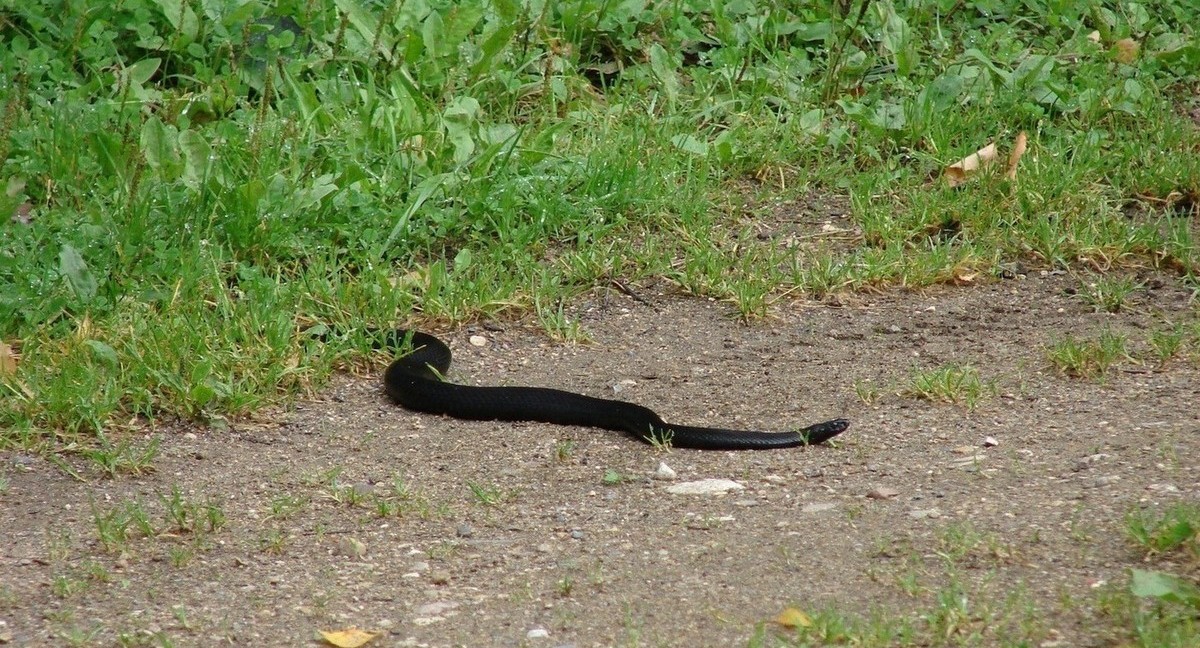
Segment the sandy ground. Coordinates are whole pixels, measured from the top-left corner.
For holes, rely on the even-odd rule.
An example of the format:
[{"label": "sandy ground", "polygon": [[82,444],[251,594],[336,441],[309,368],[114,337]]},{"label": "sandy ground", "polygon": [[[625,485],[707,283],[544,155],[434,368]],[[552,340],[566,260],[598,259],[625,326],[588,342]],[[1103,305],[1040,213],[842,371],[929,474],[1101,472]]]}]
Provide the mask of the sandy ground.
[{"label": "sandy ground", "polygon": [[[849,618],[878,613],[939,623],[949,594],[963,614],[946,632],[952,644],[979,633],[985,646],[1025,637],[1034,645],[1105,646],[1115,630],[1097,611],[1103,590],[1123,586],[1142,556],[1123,535],[1126,514],[1200,499],[1200,361],[1193,355],[1158,364],[1125,362],[1099,381],[1060,376],[1047,361],[1045,346],[1062,335],[1120,331],[1143,353],[1151,330],[1197,317],[1190,293],[1171,277],[1153,277],[1120,314],[1096,313],[1071,293],[1086,277],[1037,273],[982,285],[784,305],[770,321],[749,325],[734,321],[727,306],[645,288],[642,304],[615,290],[597,290],[573,310],[594,343],[557,345],[520,323],[441,333],[457,353],[451,379],[470,384],[542,385],[640,402],[673,421],[772,431],[842,416],[853,426],[832,445],[771,452],[662,451],[615,433],[528,423],[465,422],[405,412],[385,401],[376,378],[341,377],[319,399],[217,430],[160,424],[161,449],[152,472],[109,479],[77,457],[68,459],[85,483],[41,457],[0,451],[0,645],[316,646],[317,632],[355,626],[380,633],[371,646],[725,646],[785,640],[790,633],[770,621],[789,605],[811,613],[830,609]],[[973,366],[992,388],[975,409],[903,394],[912,374],[951,363]],[[668,494],[669,484],[706,478],[734,479],[745,489],[707,497]],[[674,482],[651,478],[661,461],[678,473]]]}]

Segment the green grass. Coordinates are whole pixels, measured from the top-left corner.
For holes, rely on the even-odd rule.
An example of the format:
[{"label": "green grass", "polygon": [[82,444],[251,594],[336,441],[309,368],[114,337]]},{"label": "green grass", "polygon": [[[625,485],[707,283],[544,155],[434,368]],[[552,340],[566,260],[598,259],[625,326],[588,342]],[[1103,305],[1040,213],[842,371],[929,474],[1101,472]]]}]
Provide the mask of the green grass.
[{"label": "green grass", "polygon": [[1126,307],[1130,297],[1143,286],[1138,281],[1130,277],[1117,276],[1115,277],[1101,277],[1086,285],[1078,294],[1079,298],[1098,312],[1107,312],[1116,313]]},{"label": "green grass", "polygon": [[513,500],[516,496],[516,492],[502,487],[495,484],[482,484],[472,481],[467,481],[466,483],[474,501],[478,504],[485,507],[495,507],[505,502]]},{"label": "green grass", "polygon": [[1200,561],[1200,505],[1186,503],[1178,503],[1169,507],[1159,515],[1143,511],[1128,514],[1126,522],[1126,533],[1129,539],[1149,555],[1169,554],[1177,551],[1196,561]]},{"label": "green grass", "polygon": [[985,381],[980,378],[978,370],[971,366],[956,364],[949,364],[927,371],[914,371],[904,392],[911,396],[936,402],[962,403],[969,409],[974,409],[982,399],[992,396],[996,391],[994,381]]},{"label": "green grass", "polygon": [[[88,9],[40,0],[0,11],[0,87],[14,88],[0,104],[0,223],[0,339],[22,355],[17,372],[0,377],[0,443],[29,447],[118,433],[140,417],[180,416],[214,424],[317,389],[333,371],[373,363],[365,329],[401,322],[438,324],[533,314],[551,336],[568,342],[588,339],[565,305],[582,291],[663,278],[687,293],[719,299],[744,318],[767,318],[782,299],[819,298],[839,292],[979,280],[1014,259],[1051,268],[1157,267],[1196,280],[1199,256],[1185,210],[1200,188],[1195,129],[1180,110],[1200,64],[1195,8],[1181,0],[1136,10],[999,3],[999,14],[969,5],[946,12],[882,4],[841,16],[829,7],[718,6],[691,0],[642,7],[583,0],[530,12],[524,5],[434,2],[426,14],[395,4],[246,2],[235,9],[132,1]],[[754,223],[771,218],[775,198],[846,201],[861,235],[818,232],[787,245],[758,237]],[[925,179],[995,137],[1004,145],[1020,129],[1031,137],[1016,183],[985,173],[953,191]],[[1130,287],[1104,279],[1089,299],[1105,311],[1123,307]],[[1127,36],[1143,44],[1137,60],[1119,61],[1112,44]],[[326,344],[313,339],[330,326],[347,333]],[[267,32],[288,14],[301,28]],[[1025,17],[1012,23],[992,20],[1011,11]]]},{"label": "green grass", "polygon": [[1069,334],[1051,344],[1047,351],[1050,361],[1060,372],[1069,376],[1096,379],[1103,378],[1112,366],[1122,360],[1133,360],[1126,336],[1106,329],[1093,339],[1079,339]]}]

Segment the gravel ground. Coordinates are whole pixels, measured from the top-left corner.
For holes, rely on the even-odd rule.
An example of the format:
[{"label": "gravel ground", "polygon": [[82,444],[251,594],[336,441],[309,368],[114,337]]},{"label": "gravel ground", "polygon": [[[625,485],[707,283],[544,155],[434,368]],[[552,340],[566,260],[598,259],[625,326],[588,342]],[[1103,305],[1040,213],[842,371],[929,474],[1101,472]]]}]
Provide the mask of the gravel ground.
[{"label": "gravel ground", "polygon": [[[159,424],[161,447],[152,472],[110,479],[69,455],[82,482],[43,457],[0,451],[0,645],[317,645],[318,632],[355,626],[380,633],[371,646],[728,646],[789,636],[770,620],[787,607],[859,617],[873,612],[916,617],[947,608],[938,597],[952,591],[965,612],[948,632],[951,639],[981,632],[983,646],[1022,636],[1034,645],[1109,646],[1114,628],[1096,612],[1099,593],[1123,583],[1142,555],[1123,537],[1128,512],[1200,499],[1200,364],[1194,355],[1158,365],[1123,362],[1100,381],[1063,377],[1048,364],[1045,346],[1062,335],[1123,331],[1137,351],[1163,322],[1196,321],[1191,295],[1174,278],[1153,276],[1120,314],[1097,313],[1072,294],[1087,278],[1035,272],[1028,277],[911,293],[851,296],[833,304],[787,303],[767,322],[745,326],[731,318],[728,306],[643,287],[640,303],[617,291],[599,290],[573,308],[593,344],[557,345],[520,322],[442,333],[457,354],[450,378],[469,384],[543,385],[640,402],[672,421],[772,431],[845,416],[853,426],[832,445],[771,452],[662,451],[612,432],[526,423],[466,422],[405,412],[385,401],[376,378],[344,376],[318,399],[216,430]],[[912,373],[952,364],[970,365],[989,386],[975,409],[904,394]],[[743,488],[721,495],[671,495],[669,485],[708,478],[732,479]],[[653,478],[661,462],[675,472],[674,481]]]}]

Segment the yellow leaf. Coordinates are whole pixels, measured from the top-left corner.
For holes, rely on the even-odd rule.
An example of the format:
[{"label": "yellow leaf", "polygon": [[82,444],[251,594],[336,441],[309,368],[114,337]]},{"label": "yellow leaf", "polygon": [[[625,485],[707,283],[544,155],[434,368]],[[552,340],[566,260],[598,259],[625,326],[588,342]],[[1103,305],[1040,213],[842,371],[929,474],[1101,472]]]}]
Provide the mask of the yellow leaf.
[{"label": "yellow leaf", "polygon": [[366,644],[377,637],[379,633],[371,633],[354,627],[346,629],[333,631],[319,631],[326,642],[338,648],[357,648]]},{"label": "yellow leaf", "polygon": [[0,342],[0,375],[11,374],[15,374],[19,357],[14,349],[4,342]]},{"label": "yellow leaf", "polygon": [[797,608],[789,607],[783,610],[775,617],[774,622],[779,625],[787,628],[808,627],[812,627],[812,619],[805,613]]},{"label": "yellow leaf", "polygon": [[1133,62],[1137,57],[1140,45],[1136,40],[1129,38],[1119,39],[1114,45],[1116,49],[1115,59],[1122,63],[1129,64]]},{"label": "yellow leaf", "polygon": [[1008,166],[1005,175],[1008,180],[1016,180],[1017,168],[1020,159],[1024,154],[1027,148],[1027,135],[1025,131],[1021,131],[1017,136],[1008,160]]},{"label": "yellow leaf", "polygon": [[946,168],[943,175],[950,187],[954,187],[966,181],[968,177],[982,167],[995,161],[997,157],[997,150],[994,142]]}]

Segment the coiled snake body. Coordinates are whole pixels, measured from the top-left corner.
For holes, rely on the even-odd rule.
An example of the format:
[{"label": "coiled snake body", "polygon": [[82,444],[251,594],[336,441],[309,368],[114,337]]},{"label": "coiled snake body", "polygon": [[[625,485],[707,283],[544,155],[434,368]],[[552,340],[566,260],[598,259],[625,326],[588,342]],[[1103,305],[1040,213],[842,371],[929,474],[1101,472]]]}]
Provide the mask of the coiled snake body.
[{"label": "coiled snake body", "polygon": [[452,384],[441,380],[450,366],[452,352],[443,342],[428,334],[397,330],[387,346],[398,349],[406,339],[410,341],[412,352],[394,361],[384,375],[385,391],[393,401],[407,409],[471,420],[537,421],[555,424],[587,426],[625,432],[641,440],[667,442],[673,447],[716,450],[773,449],[821,443],[845,431],[849,425],[849,420],[836,419],[812,425],[793,432],[775,433],[688,426],[666,423],[653,410],[628,402],[597,398],[550,388],[530,387],[480,387]]}]

